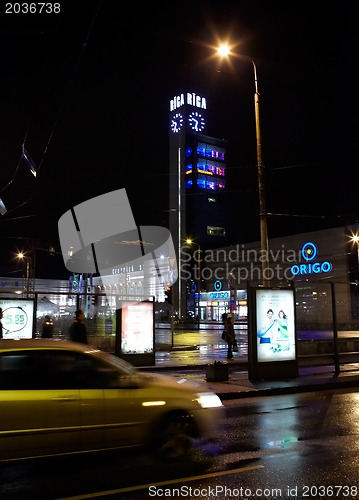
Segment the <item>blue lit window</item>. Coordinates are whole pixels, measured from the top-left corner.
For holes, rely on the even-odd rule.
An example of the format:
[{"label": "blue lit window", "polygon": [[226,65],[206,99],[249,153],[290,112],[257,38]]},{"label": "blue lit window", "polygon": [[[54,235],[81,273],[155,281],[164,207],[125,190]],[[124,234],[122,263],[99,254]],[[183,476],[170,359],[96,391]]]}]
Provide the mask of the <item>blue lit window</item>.
[{"label": "blue lit window", "polygon": [[191,173],[192,171],[192,164],[188,164],[187,166],[186,164],[186,174]]},{"label": "blue lit window", "polygon": [[197,150],[197,154],[201,156],[203,156],[207,158],[211,158],[219,160],[224,161],[224,153],[217,151],[212,150],[198,147]]},{"label": "blue lit window", "polygon": [[199,158],[198,160],[197,167],[197,171],[211,175],[225,176],[225,170],[222,166],[222,164],[219,164],[210,160],[207,160]]},{"label": "blue lit window", "polygon": [[203,175],[198,175],[197,184],[198,187],[211,190],[223,189],[225,188],[225,184],[223,180],[218,178],[210,177]]},{"label": "blue lit window", "polygon": [[192,148],[188,148],[186,151],[186,157],[190,156],[192,152]]},{"label": "blue lit window", "polygon": [[225,153],[225,149],[218,146],[216,146],[204,143],[198,143],[197,148],[197,153],[198,155],[217,160],[224,161]]},{"label": "blue lit window", "polygon": [[187,180],[186,183],[186,188],[190,188],[193,187],[193,180]]}]

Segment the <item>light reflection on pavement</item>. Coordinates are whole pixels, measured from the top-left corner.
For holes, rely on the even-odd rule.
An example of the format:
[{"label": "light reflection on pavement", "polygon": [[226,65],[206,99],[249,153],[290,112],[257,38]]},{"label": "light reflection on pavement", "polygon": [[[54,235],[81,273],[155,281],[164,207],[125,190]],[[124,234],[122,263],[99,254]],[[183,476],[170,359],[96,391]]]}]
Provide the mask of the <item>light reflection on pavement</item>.
[{"label": "light reflection on pavement", "polygon": [[[221,339],[222,329],[210,330],[198,330],[176,331],[172,334],[170,330],[156,329],[156,366],[167,366],[175,365],[179,366],[190,365],[202,365],[212,363],[215,361],[227,361],[227,344]],[[248,355],[247,329],[235,330],[238,346],[238,352],[234,354],[233,361],[247,361]]]},{"label": "light reflection on pavement", "polygon": [[[187,330],[175,330],[172,335],[170,328],[156,328],[156,366],[191,365],[200,365],[212,363],[215,361],[227,361],[227,345],[221,338],[223,326],[217,324],[215,325],[200,325],[200,329],[191,327]],[[237,325],[235,327],[235,333],[238,345],[238,352],[234,354],[233,361],[248,361],[248,344],[247,325]],[[298,339],[329,339],[333,338],[333,332],[329,331],[313,331],[301,332],[297,332]],[[359,338],[359,331],[338,331],[338,338]]]}]

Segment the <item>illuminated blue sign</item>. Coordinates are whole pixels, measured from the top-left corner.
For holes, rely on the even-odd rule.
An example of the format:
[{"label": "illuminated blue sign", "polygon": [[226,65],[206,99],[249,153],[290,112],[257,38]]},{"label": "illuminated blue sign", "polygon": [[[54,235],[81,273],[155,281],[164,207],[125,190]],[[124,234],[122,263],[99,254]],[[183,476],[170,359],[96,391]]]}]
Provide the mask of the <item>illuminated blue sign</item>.
[{"label": "illuminated blue sign", "polygon": [[317,253],[318,253],[317,248],[313,243],[309,242],[308,242],[304,244],[302,248],[302,254],[303,258],[307,261],[311,261],[316,257]]},{"label": "illuminated blue sign", "polygon": [[313,242],[308,242],[303,245],[302,250],[302,254],[303,258],[307,261],[307,264],[294,265],[290,268],[293,275],[305,275],[312,274],[327,273],[332,270],[332,264],[327,261],[320,263],[312,263],[318,253],[317,247]]},{"label": "illuminated blue sign", "polygon": [[225,292],[210,292],[209,294],[209,298],[212,299],[228,299],[229,297],[229,292],[227,291]]},{"label": "illuminated blue sign", "polygon": [[220,291],[222,289],[222,285],[221,281],[217,280],[217,282],[216,280],[214,284],[214,288],[216,291]]}]

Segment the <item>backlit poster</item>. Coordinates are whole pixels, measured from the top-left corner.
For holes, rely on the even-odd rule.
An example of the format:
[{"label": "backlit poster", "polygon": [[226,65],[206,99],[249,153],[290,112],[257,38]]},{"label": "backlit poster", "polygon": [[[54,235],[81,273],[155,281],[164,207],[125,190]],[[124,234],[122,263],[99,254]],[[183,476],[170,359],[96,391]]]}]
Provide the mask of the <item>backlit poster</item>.
[{"label": "backlit poster", "polygon": [[287,361],[296,359],[295,342],[295,322],[294,295],[292,290],[282,290],[258,289],[256,292],[256,322],[257,344],[257,362]]},{"label": "backlit poster", "polygon": [[33,337],[33,322],[34,304],[33,300],[25,299],[0,299],[0,307],[2,307],[3,317],[1,321],[2,325],[3,339],[24,339]]},{"label": "backlit poster", "polygon": [[122,309],[121,334],[121,354],[143,354],[152,353],[154,349],[153,320],[153,303],[139,302],[122,302]]}]

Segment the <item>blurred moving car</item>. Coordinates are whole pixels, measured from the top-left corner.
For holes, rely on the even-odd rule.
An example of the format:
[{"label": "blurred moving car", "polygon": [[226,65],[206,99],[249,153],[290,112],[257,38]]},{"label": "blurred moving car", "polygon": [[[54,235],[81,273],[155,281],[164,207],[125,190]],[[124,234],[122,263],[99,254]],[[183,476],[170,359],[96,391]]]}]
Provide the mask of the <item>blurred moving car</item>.
[{"label": "blurred moving car", "polygon": [[171,457],[182,456],[188,452],[194,438],[214,438],[216,427],[222,411],[222,403],[215,394],[181,381],[162,375],[142,373],[122,359],[95,349],[90,346],[63,341],[35,339],[23,340],[0,340],[0,461],[49,455],[147,445],[165,456]]}]

